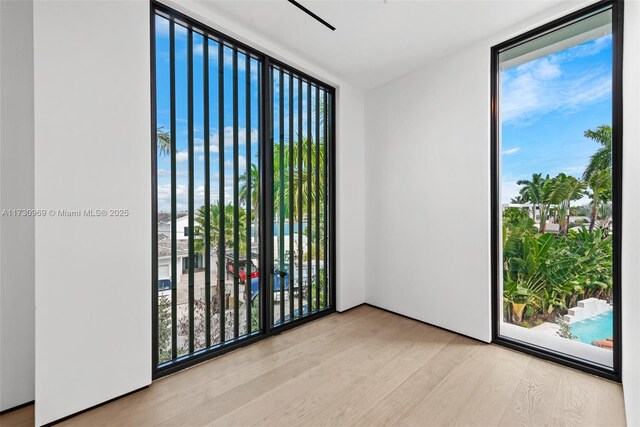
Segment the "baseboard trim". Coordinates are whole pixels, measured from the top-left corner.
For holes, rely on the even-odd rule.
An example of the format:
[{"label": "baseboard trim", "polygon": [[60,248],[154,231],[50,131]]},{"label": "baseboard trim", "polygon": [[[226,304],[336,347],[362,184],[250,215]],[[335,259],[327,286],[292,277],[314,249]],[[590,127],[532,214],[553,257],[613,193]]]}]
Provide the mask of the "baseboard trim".
[{"label": "baseboard trim", "polygon": [[47,427],[55,425],[68,420],[89,411],[123,398],[138,392],[145,389],[149,388],[149,385],[142,387],[126,393],[103,402],[74,413],[59,419],[53,421],[43,425],[43,427]]},{"label": "baseboard trim", "polygon": [[15,411],[31,405],[35,403],[35,400],[31,400],[22,404],[0,411],[0,415],[3,415],[13,411]]},{"label": "baseboard trim", "polygon": [[340,311],[336,309],[336,312],[342,314],[342,313],[346,313],[350,311],[366,305],[368,305],[368,304],[363,302],[359,304],[341,311]]},{"label": "baseboard trim", "polygon": [[400,313],[384,308],[375,305],[370,303],[364,303],[361,305],[366,305],[371,307],[377,309],[399,316],[433,327],[449,332],[465,337],[484,344],[491,344],[491,342],[484,341],[475,337],[437,325],[432,324],[428,322]]}]

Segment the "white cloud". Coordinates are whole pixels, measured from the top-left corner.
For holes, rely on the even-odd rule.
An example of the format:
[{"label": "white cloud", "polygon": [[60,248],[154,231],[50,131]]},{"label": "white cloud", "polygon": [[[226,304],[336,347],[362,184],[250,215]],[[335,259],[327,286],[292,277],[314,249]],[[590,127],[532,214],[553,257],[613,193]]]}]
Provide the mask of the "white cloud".
[{"label": "white cloud", "polygon": [[[226,126],[224,129],[224,139],[225,145],[229,145],[233,144],[233,126]],[[243,127],[238,129],[238,143],[246,143],[246,128]],[[211,146],[216,145],[215,152],[218,152],[218,147],[219,133],[216,132],[211,134],[210,138]],[[258,131],[256,128],[252,128],[249,136],[252,143],[257,142],[258,138]]]},{"label": "white cloud", "polygon": [[558,64],[553,63],[547,58],[542,58],[533,71],[534,77],[540,80],[547,80],[559,77],[563,73],[558,65]]},{"label": "white cloud", "polygon": [[503,150],[502,153],[504,155],[511,155],[517,153],[520,149],[520,147],[514,147],[514,148]]},{"label": "white cloud", "polygon": [[[217,143],[217,135],[215,141],[212,136],[210,139],[210,143],[209,148],[210,154],[219,152],[219,146]],[[194,143],[194,152],[197,153],[204,153],[204,146],[203,141],[204,140],[200,139],[199,140],[194,142],[200,142],[200,145]]]},{"label": "white cloud", "polygon": [[[159,211],[170,211],[171,207],[171,185],[169,184],[158,185],[158,207]],[[188,193],[186,185],[178,184],[176,187],[176,205],[178,211],[185,211],[188,207]]]},{"label": "white cloud", "polygon": [[176,154],[176,162],[181,163],[179,162],[184,162],[188,161],[189,157],[187,149],[183,151],[178,151]]},{"label": "white cloud", "polygon": [[[219,137],[217,132],[210,135],[210,154],[214,154],[219,152]],[[224,138],[224,143],[227,148],[233,145],[233,127],[229,126],[225,127]],[[189,162],[189,155],[188,150],[184,150],[176,152],[176,163]],[[199,154],[204,153],[204,145],[202,144],[203,140],[201,138],[194,140],[194,153]],[[246,144],[246,128],[240,128],[238,132],[238,144],[245,146]],[[258,139],[258,133],[257,129],[252,129],[250,135],[250,139],[252,143],[256,143]],[[244,165],[246,161],[244,156],[240,155],[239,157],[240,165]],[[200,161],[204,161],[204,157],[200,155],[195,158]],[[241,152],[245,152],[243,148]]]},{"label": "white cloud", "polygon": [[[247,168],[244,167],[246,163],[246,157],[242,155],[238,155],[238,164],[241,171],[241,173],[243,173],[242,171]],[[233,168],[234,163],[232,159],[230,159],[225,161],[225,168]]]},{"label": "white cloud", "polygon": [[528,122],[548,113],[556,111],[572,111],[582,106],[607,98],[611,93],[611,84],[610,75],[602,70],[587,71],[578,78],[561,82],[555,79],[537,79],[532,72],[523,73],[510,80],[503,86],[502,117],[503,123],[514,122]]},{"label": "white cloud", "polygon": [[609,35],[596,39],[590,42],[568,49],[564,52],[559,54],[557,58],[564,60],[570,60],[570,59],[586,57],[595,55],[599,53],[603,50],[611,45],[612,41],[612,36],[610,33]]},{"label": "white cloud", "polygon": [[582,46],[578,46],[561,53],[538,59],[503,72],[501,77],[502,93],[501,115],[503,123],[518,124],[527,124],[546,114],[553,112],[569,112],[581,107],[609,97],[611,93],[611,75],[610,70],[604,67],[591,68],[579,71],[574,71],[570,77],[563,70],[563,64],[575,58],[593,55],[605,48],[610,42],[607,37]]}]

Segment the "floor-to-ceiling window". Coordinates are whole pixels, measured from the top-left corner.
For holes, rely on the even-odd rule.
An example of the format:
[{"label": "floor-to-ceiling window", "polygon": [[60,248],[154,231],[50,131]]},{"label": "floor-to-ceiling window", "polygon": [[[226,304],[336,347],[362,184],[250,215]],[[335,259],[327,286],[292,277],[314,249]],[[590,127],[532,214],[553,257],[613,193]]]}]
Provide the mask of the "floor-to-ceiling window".
[{"label": "floor-to-ceiling window", "polygon": [[274,297],[271,301],[272,325],[276,326],[331,307],[331,296],[326,259],[330,254],[327,244],[328,217],[327,206],[328,187],[327,170],[328,149],[331,139],[331,122],[326,118],[331,114],[332,96],[326,87],[310,81],[283,66],[271,67],[271,77],[273,109],[273,178],[274,234],[273,245],[274,267]]},{"label": "floor-to-ceiling window", "polygon": [[154,266],[153,277],[154,373],[159,376],[334,310],[333,237],[333,111],[334,93],[331,87],[188,18],[156,2],[152,7],[153,117],[153,184]]},{"label": "floor-to-ceiling window", "polygon": [[492,97],[493,199],[494,337],[497,341],[615,378],[619,377],[620,321],[619,263],[621,188],[621,33],[622,5],[605,1],[495,47],[492,52],[493,93]]}]

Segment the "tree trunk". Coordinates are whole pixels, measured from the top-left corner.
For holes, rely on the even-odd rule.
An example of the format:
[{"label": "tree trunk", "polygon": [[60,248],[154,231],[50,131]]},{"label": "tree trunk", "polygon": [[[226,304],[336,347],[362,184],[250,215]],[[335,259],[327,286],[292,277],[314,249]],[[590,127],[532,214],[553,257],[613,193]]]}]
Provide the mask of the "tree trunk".
[{"label": "tree trunk", "polygon": [[593,206],[591,216],[591,220],[589,228],[589,232],[592,232],[594,228],[596,219],[597,218],[598,208],[598,204],[596,200],[594,198],[593,202]]},{"label": "tree trunk", "polygon": [[568,201],[563,202],[563,203],[566,208],[566,212],[563,211],[559,213],[563,214],[562,215],[560,219],[559,217],[560,226],[559,235],[568,234],[568,230],[570,214],[570,202]]}]

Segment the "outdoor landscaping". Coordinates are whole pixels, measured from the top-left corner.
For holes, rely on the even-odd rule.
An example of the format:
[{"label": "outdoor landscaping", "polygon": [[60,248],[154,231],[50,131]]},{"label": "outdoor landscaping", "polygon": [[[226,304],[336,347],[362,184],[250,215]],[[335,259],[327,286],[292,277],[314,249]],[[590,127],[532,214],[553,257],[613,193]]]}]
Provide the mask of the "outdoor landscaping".
[{"label": "outdoor landscaping", "polygon": [[[558,324],[557,335],[570,339],[579,339],[565,315],[581,301],[590,298],[612,302],[613,281],[612,270],[612,187],[611,126],[604,125],[592,130],[588,130],[583,134],[590,140],[599,143],[600,147],[591,157],[589,163],[579,178],[561,172],[554,177],[537,173],[533,174],[531,179],[518,181],[519,195],[511,201],[510,207],[505,207],[502,216],[503,280],[503,321],[527,328],[531,328],[549,322]],[[571,206],[579,200],[584,202],[579,206]],[[590,203],[583,204],[587,197]],[[603,341],[610,336],[602,336]]]}]

